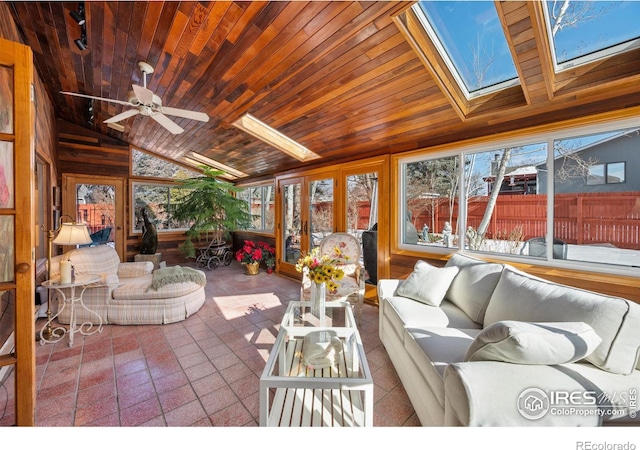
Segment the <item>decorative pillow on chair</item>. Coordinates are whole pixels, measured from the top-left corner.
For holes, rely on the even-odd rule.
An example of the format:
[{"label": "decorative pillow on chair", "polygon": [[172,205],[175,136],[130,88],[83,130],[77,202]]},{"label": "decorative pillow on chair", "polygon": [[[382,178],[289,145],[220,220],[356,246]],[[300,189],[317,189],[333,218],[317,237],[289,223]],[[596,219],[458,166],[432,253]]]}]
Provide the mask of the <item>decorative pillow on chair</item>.
[{"label": "decorative pillow on chair", "polygon": [[419,260],[414,266],[414,270],[407,279],[403,281],[396,291],[396,295],[413,299],[431,306],[439,306],[451,284],[459,270],[456,266],[439,268],[432,265],[424,261]]},{"label": "decorative pillow on chair", "polygon": [[468,349],[464,361],[500,361],[519,364],[555,365],[574,362],[584,358],[593,352],[602,340],[589,325],[583,322],[543,322],[535,323],[504,320],[496,322],[485,328],[476,337]]}]

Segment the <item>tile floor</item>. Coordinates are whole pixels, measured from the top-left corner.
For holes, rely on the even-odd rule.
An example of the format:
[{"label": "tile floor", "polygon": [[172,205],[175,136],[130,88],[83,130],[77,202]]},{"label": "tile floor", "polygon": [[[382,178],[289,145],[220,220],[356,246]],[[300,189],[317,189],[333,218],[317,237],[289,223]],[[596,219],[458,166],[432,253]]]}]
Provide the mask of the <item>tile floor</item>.
[{"label": "tile floor", "polygon": [[[299,298],[299,282],[261,271],[257,276],[246,275],[242,266],[235,261],[229,266],[207,271],[206,302],[199,312],[183,322],[158,326],[105,326],[102,333],[85,337],[77,334],[73,347],[69,348],[67,340],[42,346],[37,342],[37,384],[36,427],[94,426],[107,427],[247,426],[257,426],[259,421],[259,378],[277,333],[277,328],[288,302]],[[377,308],[365,304],[360,331],[374,380],[374,425],[379,427],[400,426],[419,426],[419,422],[379,339]],[[13,378],[11,374],[0,389],[0,426],[14,425]]]}]

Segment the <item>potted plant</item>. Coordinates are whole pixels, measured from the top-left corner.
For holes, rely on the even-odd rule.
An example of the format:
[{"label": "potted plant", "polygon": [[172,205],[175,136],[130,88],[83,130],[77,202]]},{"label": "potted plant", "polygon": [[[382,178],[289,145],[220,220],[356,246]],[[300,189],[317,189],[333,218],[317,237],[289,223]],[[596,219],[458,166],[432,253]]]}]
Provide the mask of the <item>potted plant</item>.
[{"label": "potted plant", "polygon": [[271,274],[275,266],[275,248],[271,246],[265,242],[259,242],[258,245],[262,250],[263,260],[267,268],[267,273]]},{"label": "potted plant", "polygon": [[244,265],[246,265],[248,274],[254,275],[258,273],[259,265],[263,258],[263,249],[253,241],[245,240],[243,246],[236,253],[236,259]]},{"label": "potted plant", "polygon": [[251,223],[251,215],[246,201],[236,198],[234,194],[240,190],[232,184],[218,179],[224,172],[202,165],[203,177],[191,178],[181,181],[181,185],[189,193],[177,202],[177,205],[172,215],[175,220],[193,223],[186,233],[187,237],[185,242],[180,246],[180,250],[186,258],[195,258],[196,252],[193,243],[194,239],[199,239],[202,233],[214,233],[214,239],[220,242],[229,238],[231,230],[248,227]]}]

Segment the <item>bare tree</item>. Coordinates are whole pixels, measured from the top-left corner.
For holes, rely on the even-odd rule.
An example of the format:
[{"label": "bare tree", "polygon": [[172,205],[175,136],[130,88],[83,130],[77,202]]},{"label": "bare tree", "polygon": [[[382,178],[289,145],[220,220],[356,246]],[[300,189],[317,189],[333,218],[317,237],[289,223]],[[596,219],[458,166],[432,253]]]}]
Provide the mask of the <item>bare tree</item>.
[{"label": "bare tree", "polygon": [[597,2],[566,0],[556,0],[552,2],[552,6],[549,11],[551,22],[551,30],[553,37],[560,31],[565,28],[577,27],[580,24],[598,17],[602,15],[606,9],[606,5],[598,7]]},{"label": "bare tree", "polygon": [[472,76],[475,81],[475,87],[479,88],[485,85],[485,80],[490,72],[491,68],[495,61],[493,45],[489,48],[483,44],[480,34],[478,33],[475,47],[472,47],[473,62],[472,68],[473,72]]},{"label": "bare tree", "polygon": [[469,247],[475,250],[479,249],[484,240],[497,199],[500,192],[500,187],[504,178],[509,160],[511,159],[512,148],[505,148],[503,151],[497,173],[495,177],[495,185],[490,194],[485,212],[477,230],[474,230],[470,227],[468,228],[466,236],[469,242]]},{"label": "bare tree", "polygon": [[[595,8],[592,2],[565,0],[555,0],[550,11],[552,35],[556,35],[561,29],[569,27],[575,27],[579,24],[597,17],[604,13],[604,7]],[[485,212],[477,230],[469,226],[466,235],[470,248],[478,250],[485,239],[486,234],[500,190],[512,152],[511,148],[503,150],[500,161],[498,172],[495,178],[495,186],[489,197]],[[473,50],[474,58],[474,75],[478,78],[478,82],[482,81],[488,72],[493,59],[480,56],[493,54],[482,47],[479,37],[476,46]],[[593,161],[584,161],[576,152],[566,151],[567,158],[562,161],[573,161],[573,164],[568,164],[565,169],[560,171],[561,176],[568,177],[572,175],[569,170],[583,174],[588,173]]]}]

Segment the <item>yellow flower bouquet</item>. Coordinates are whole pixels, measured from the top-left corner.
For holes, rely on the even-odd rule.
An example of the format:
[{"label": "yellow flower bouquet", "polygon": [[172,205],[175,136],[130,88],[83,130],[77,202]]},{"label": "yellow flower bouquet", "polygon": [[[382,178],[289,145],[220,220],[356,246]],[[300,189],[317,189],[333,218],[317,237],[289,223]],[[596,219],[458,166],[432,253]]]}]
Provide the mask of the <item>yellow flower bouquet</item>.
[{"label": "yellow flower bouquet", "polygon": [[[335,259],[328,255],[320,255],[318,246],[308,253],[303,255],[296,263],[296,270],[302,273],[306,272],[308,277],[311,282],[320,283],[327,283],[328,292],[335,293],[340,285],[335,281],[340,281],[344,276],[344,271],[336,266],[339,260]],[[337,248],[333,250],[339,255],[341,254],[340,249]]]}]

